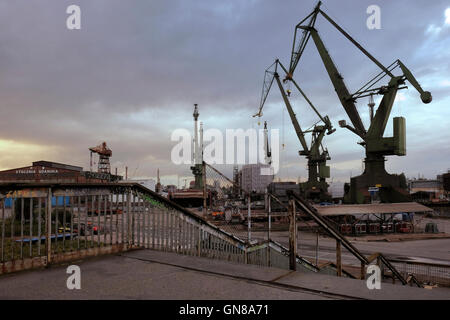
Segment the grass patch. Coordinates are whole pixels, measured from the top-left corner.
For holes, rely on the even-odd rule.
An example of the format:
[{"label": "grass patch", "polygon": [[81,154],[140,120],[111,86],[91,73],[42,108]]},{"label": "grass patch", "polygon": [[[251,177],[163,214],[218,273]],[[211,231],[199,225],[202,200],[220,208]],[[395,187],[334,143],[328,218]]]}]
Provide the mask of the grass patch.
[{"label": "grass patch", "polygon": [[[21,250],[21,242],[12,241],[11,239],[5,239],[3,248],[4,252],[1,251],[1,246],[0,249],[0,260],[2,252],[5,261],[18,260],[24,258],[28,258],[42,256],[46,256],[46,248],[45,241],[42,241],[40,245],[40,253],[39,250],[39,246],[38,242],[32,243],[31,248],[31,255],[30,252],[30,243],[24,242]],[[72,240],[66,239],[65,241],[59,240],[56,242],[53,240],[51,244],[52,254],[75,251],[79,249],[91,248],[96,247],[102,247],[107,246],[107,244],[100,242],[83,239],[73,238]],[[78,240],[79,242],[79,248],[78,245]]]}]

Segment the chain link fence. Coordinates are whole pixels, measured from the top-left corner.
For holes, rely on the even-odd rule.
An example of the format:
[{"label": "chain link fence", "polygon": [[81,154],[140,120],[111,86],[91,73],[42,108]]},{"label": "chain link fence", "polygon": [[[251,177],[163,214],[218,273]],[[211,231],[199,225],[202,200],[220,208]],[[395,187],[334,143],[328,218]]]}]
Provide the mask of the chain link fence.
[{"label": "chain link fence", "polygon": [[268,209],[268,194],[259,194],[245,190],[239,185],[239,176],[236,168],[234,168],[232,176],[226,175],[211,165],[205,163],[206,191],[208,200],[206,214],[205,218],[222,229],[244,240],[251,242],[258,242],[267,241],[270,237],[271,224],[269,218],[270,214]]}]

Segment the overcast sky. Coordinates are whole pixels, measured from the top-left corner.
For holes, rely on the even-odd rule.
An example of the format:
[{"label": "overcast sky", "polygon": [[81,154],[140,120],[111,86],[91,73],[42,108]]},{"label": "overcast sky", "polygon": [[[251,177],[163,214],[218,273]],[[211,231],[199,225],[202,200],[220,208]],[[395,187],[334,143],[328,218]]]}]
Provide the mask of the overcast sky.
[{"label": "overcast sky", "polygon": [[[160,167],[163,183],[173,183],[176,175],[186,176],[190,174],[188,165],[176,166],[170,162],[170,152],[175,143],[170,141],[171,132],[177,128],[192,129],[193,103],[199,103],[200,118],[206,128],[258,128],[257,120],[251,117],[258,109],[264,71],[277,57],[288,66],[295,25],[312,10],[316,1],[236,0],[219,1],[181,0],[70,0],[9,1],[1,0],[0,8],[0,170],[25,166],[36,160],[47,160],[89,167],[89,148],[106,141],[113,151],[112,166],[122,173],[127,165],[131,177],[154,177]],[[407,157],[388,157],[387,170],[394,173],[404,172],[409,178],[420,174],[431,179],[450,168],[450,94],[450,3],[446,0],[438,1],[325,0],[322,8],[370,52],[386,66],[399,58],[410,68],[424,89],[433,93],[433,103],[424,105],[413,87],[399,92],[385,134],[392,136],[392,116],[405,116],[407,125]],[[358,143],[357,136],[345,129],[338,128],[337,120],[348,119],[336,95],[315,47],[310,42],[294,77],[323,115],[328,114],[338,131],[324,140],[332,158],[330,162],[333,181],[344,181],[361,172],[364,150]],[[380,70],[323,19],[319,17],[316,26],[351,91],[355,90]],[[281,151],[282,167],[279,177],[306,178],[306,160],[298,156],[299,144],[278,91],[272,90],[265,106],[262,121],[267,120],[270,128],[279,128],[285,148]],[[292,102],[302,127],[309,128],[317,118],[298,95],[293,93]],[[66,25],[66,8],[72,4],[81,6],[81,30],[67,30]],[[381,7],[381,30],[368,30],[366,8],[373,3]],[[361,99],[357,106],[367,127],[368,121],[367,100]]]}]

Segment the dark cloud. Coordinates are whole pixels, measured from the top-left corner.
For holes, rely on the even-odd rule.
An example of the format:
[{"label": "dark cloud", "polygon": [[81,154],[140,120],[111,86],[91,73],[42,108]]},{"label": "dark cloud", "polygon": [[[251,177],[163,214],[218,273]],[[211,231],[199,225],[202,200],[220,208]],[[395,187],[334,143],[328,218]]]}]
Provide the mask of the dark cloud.
[{"label": "dark cloud", "polygon": [[[277,57],[288,64],[295,24],[314,7],[315,1],[210,1],[79,0],[75,1],[42,0],[32,4],[28,1],[0,1],[0,106],[2,113],[0,124],[0,139],[54,147],[58,155],[49,160],[61,161],[88,166],[88,148],[106,139],[113,150],[113,164],[123,167],[127,165],[140,176],[154,176],[156,167],[163,168],[163,174],[189,174],[188,166],[176,167],[170,163],[171,130],[181,127],[192,128],[192,103],[200,103],[201,119],[207,127],[219,129],[257,126],[251,115],[257,111],[264,70]],[[366,9],[373,1],[346,1],[325,1],[324,9],[385,65],[400,57],[425,83],[432,83],[435,100],[428,110],[442,117],[444,103],[450,87],[438,86],[440,80],[450,79],[448,29],[443,26],[447,1],[379,1],[382,15],[382,30],[366,29]],[[320,111],[329,115],[336,127],[338,120],[346,118],[315,48],[310,43],[296,73],[296,79]],[[351,90],[356,89],[379,70],[320,17],[316,26]],[[265,116],[271,127],[283,130],[286,144],[286,163],[302,163],[284,175],[304,175],[305,160],[297,156],[298,145],[286,112],[283,127],[281,97],[274,89],[265,108]],[[357,143],[357,137],[341,128],[326,141],[336,167],[335,178],[347,178],[348,172],[339,163],[363,158],[363,150]],[[420,154],[424,141],[419,137],[428,136],[430,141],[438,141],[449,136],[434,130],[434,123],[420,123],[420,112],[424,107],[411,87],[411,105],[402,109],[408,120],[408,134],[417,137],[418,146],[408,138],[408,146]],[[82,12],[82,30],[70,31],[65,28],[66,9],[69,4],[80,4]],[[303,128],[309,127],[317,120],[302,100],[293,98],[293,102]],[[415,171],[420,164],[409,155],[399,159],[402,169]],[[443,30],[433,37],[425,32],[432,24]],[[16,163],[9,158],[0,160],[2,167],[15,167]],[[363,101],[358,107],[367,122],[367,108]],[[437,160],[434,166],[444,170],[442,162]],[[26,165],[18,158],[17,165]]]}]

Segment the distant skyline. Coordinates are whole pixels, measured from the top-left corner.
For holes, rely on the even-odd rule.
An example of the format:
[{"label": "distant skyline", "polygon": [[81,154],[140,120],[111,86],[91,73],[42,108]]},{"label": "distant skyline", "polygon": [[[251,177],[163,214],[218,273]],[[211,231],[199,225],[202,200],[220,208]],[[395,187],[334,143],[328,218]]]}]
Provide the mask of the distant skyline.
[{"label": "distant skyline", "polygon": [[[272,89],[260,120],[250,117],[258,110],[264,71],[277,57],[288,66],[295,25],[313,9],[317,1],[235,0],[224,1],[140,0],[121,1],[117,0],[42,0],[32,5],[26,0],[0,0],[0,156],[0,170],[31,165],[32,161],[45,160],[77,165],[89,169],[89,148],[106,141],[112,150],[111,166],[123,174],[127,165],[130,178],[155,177],[159,167],[163,184],[177,183],[177,174],[182,185],[191,174],[188,165],[176,166],[170,162],[170,152],[175,143],[170,141],[171,131],[177,128],[193,129],[193,103],[199,103],[200,120],[206,129],[260,128],[266,119],[270,128],[278,128],[285,147],[281,152],[280,179],[306,179],[306,158],[297,156],[300,146],[278,90]],[[406,117],[407,155],[403,157],[389,156],[386,165],[390,173],[405,173],[407,177],[434,178],[450,168],[450,3],[444,0],[386,1],[324,0],[323,9],[372,54],[386,66],[398,58],[412,71],[423,88],[433,94],[433,102],[424,105],[412,85],[398,93],[385,134],[392,137],[392,116]],[[348,118],[341,106],[315,47],[309,43],[294,77],[321,113],[328,115],[337,131],[323,140],[331,156],[331,181],[345,181],[361,172],[364,150],[358,143],[357,136],[337,125],[339,120]],[[316,25],[329,51],[350,89],[354,91],[379,71],[376,67],[320,16]],[[303,129],[315,124],[316,117],[293,89],[292,103]],[[71,3],[81,7],[81,30],[67,30],[66,25],[66,9]],[[381,8],[381,30],[370,30],[366,27],[367,7],[374,4]],[[358,109],[366,126],[369,122],[367,101],[361,100]],[[231,167],[223,170],[231,174]]]}]

